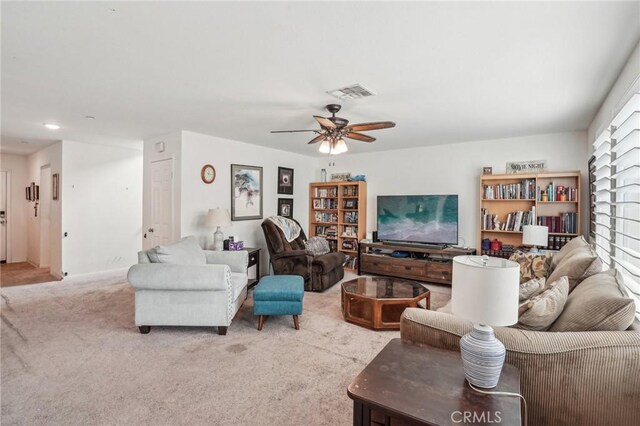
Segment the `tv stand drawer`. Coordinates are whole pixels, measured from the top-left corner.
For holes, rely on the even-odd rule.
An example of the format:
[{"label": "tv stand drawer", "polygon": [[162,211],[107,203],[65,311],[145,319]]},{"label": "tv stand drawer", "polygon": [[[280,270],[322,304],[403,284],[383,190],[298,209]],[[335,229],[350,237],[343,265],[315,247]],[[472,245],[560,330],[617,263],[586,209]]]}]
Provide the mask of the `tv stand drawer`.
[{"label": "tv stand drawer", "polygon": [[426,277],[428,280],[432,280],[450,284],[452,279],[452,262],[445,263],[441,262],[435,263],[430,262],[426,264]]}]

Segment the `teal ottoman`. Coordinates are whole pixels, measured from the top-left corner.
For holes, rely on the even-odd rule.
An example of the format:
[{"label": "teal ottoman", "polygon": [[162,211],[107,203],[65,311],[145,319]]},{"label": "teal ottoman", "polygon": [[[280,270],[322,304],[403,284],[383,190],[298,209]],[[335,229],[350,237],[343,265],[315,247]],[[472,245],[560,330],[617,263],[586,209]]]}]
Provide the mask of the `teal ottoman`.
[{"label": "teal ottoman", "polygon": [[253,291],[254,311],[254,315],[259,316],[258,326],[258,330],[262,330],[266,316],[273,315],[292,315],[295,329],[299,331],[299,320],[298,315],[301,315],[303,310],[304,280],[301,276],[293,275],[273,275],[261,278],[258,284]]}]

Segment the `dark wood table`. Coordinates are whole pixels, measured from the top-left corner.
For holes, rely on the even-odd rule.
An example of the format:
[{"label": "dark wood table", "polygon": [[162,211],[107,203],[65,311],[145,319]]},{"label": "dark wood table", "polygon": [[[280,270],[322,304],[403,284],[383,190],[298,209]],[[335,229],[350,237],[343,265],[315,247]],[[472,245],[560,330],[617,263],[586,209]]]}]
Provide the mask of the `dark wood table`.
[{"label": "dark wood table", "polygon": [[[353,381],[348,387],[348,395],[354,402],[353,425],[432,425],[489,424],[520,425],[520,399],[515,397],[488,395],[481,394],[470,388],[464,377],[462,362],[459,352],[450,351],[404,342],[399,339],[393,339]],[[498,386],[490,391],[502,391],[519,393],[520,384],[518,368],[505,363]],[[464,421],[465,417],[476,421]]]},{"label": "dark wood table", "polygon": [[248,268],[255,266],[256,268],[256,279],[249,279],[247,288],[251,288],[258,284],[260,277],[260,248],[252,248],[246,247],[242,250],[248,251]]},{"label": "dark wood table", "polygon": [[414,281],[389,277],[365,276],[341,283],[341,301],[343,315],[346,321],[375,330],[398,330],[400,326],[400,319],[403,312],[407,307],[417,307],[419,301],[425,299],[427,310],[430,306],[430,291],[420,283]]}]

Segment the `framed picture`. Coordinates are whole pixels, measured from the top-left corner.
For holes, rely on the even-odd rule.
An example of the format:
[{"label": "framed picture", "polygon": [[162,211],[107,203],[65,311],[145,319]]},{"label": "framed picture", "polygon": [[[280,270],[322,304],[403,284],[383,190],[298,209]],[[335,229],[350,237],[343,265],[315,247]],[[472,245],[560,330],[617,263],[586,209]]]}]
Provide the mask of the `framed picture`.
[{"label": "framed picture", "polygon": [[59,198],[59,175],[60,174],[56,173],[52,175],[52,199],[54,200],[58,200]]},{"label": "framed picture", "polygon": [[258,166],[253,166],[233,164],[231,166],[231,221],[263,219],[263,168]]},{"label": "framed picture", "polygon": [[483,167],[482,175],[491,175],[492,173],[492,167]]},{"label": "framed picture", "polygon": [[281,216],[288,218],[293,218],[293,199],[290,199],[278,198],[278,215]]},{"label": "framed picture", "polygon": [[31,196],[31,188],[30,186],[26,186],[25,189],[26,201],[32,201]]},{"label": "framed picture", "polygon": [[293,193],[294,173],[294,169],[286,168],[282,167],[278,167],[278,194],[285,194],[292,195]]}]

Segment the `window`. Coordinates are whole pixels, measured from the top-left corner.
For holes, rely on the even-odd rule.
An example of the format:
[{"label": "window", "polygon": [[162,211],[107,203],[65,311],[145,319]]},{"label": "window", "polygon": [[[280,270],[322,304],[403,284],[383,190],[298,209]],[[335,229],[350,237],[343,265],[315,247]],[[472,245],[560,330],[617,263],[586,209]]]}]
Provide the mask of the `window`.
[{"label": "window", "polygon": [[636,309],[640,318],[640,93],[635,93],[615,117],[608,128],[597,137],[594,143],[594,188],[595,202],[593,206],[595,219],[594,242],[596,251],[605,264],[620,271],[631,296],[636,299]]}]

